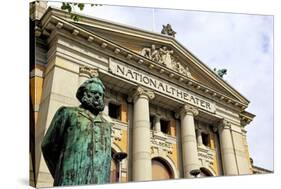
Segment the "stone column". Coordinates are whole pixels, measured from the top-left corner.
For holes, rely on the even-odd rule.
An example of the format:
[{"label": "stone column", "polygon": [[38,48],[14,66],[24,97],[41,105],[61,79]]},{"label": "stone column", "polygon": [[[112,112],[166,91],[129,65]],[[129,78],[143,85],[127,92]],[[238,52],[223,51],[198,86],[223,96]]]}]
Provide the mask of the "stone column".
[{"label": "stone column", "polygon": [[134,119],[133,124],[133,181],[143,181],[152,180],[152,171],[151,156],[150,137],[149,104],[149,100],[153,99],[155,94],[151,91],[142,87],[138,87],[135,94],[133,95],[134,103],[134,110],[133,115]]},{"label": "stone column", "polygon": [[183,161],[184,173],[184,177],[187,178],[193,178],[193,177],[190,173],[190,171],[200,168],[199,164],[197,147],[195,129],[194,120],[194,116],[198,115],[198,110],[194,107],[186,104],[181,111],[181,127],[182,145]]},{"label": "stone column", "polygon": [[219,127],[218,132],[219,130],[219,137],[220,141],[221,153],[223,165],[223,169],[224,175],[238,175],[237,165],[235,156],[233,143],[232,140],[231,129],[231,125],[229,121],[223,120]]},{"label": "stone column", "polygon": [[109,103],[106,99],[104,102],[105,106],[104,107],[104,111],[103,112],[107,115],[109,115]]},{"label": "stone column", "polygon": [[197,140],[198,146],[202,146],[203,144],[202,135],[200,129],[197,129],[196,132],[197,136]]},{"label": "stone column", "polygon": [[161,129],[160,116],[156,115],[154,117],[153,123],[153,127],[154,131],[159,132],[161,132]]}]

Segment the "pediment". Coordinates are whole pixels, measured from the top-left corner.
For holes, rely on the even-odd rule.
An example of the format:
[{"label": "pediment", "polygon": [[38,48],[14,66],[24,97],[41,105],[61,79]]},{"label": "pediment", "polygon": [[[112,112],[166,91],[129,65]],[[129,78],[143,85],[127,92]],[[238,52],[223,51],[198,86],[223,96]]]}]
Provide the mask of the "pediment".
[{"label": "pediment", "polygon": [[[173,37],[157,33],[146,31],[136,28],[94,18],[84,17],[82,16],[80,21],[77,23],[70,19],[65,18],[65,13],[63,13],[65,19],[76,26],[88,31],[119,46],[139,55],[143,56],[143,58],[148,59],[169,69],[174,71],[179,74],[205,86],[210,89],[224,95],[241,103],[246,105],[250,102],[231,86],[221,78],[187,49],[183,46]],[[58,10],[55,10],[58,15],[62,15],[62,11]]]}]

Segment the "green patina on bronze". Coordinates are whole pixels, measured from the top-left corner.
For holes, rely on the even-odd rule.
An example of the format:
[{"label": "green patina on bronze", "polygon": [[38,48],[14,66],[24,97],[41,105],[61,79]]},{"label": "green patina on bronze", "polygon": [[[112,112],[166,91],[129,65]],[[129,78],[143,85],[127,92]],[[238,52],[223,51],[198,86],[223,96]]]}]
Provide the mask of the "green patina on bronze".
[{"label": "green patina on bronze", "polygon": [[45,136],[42,143],[42,152],[48,167],[54,179],[54,186],[89,184],[95,184],[110,183],[111,149],[111,124],[104,119],[99,113],[104,109],[104,87],[101,81],[97,78],[92,78],[83,83],[79,88],[76,95],[81,103],[80,107],[62,107],[57,111]]},{"label": "green patina on bronze", "polygon": [[215,67],[214,69],[214,71],[220,78],[224,78],[222,77],[227,74],[227,69],[218,69],[218,71]]}]

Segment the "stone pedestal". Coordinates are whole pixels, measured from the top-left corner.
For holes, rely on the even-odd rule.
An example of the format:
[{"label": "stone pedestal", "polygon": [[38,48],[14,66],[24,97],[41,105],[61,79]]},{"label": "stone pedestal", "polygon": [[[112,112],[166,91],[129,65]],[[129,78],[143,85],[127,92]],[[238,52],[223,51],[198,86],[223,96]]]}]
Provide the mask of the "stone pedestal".
[{"label": "stone pedestal", "polygon": [[222,160],[223,164],[223,169],[224,175],[238,175],[237,165],[235,156],[233,143],[232,140],[231,130],[231,126],[230,122],[224,120],[219,126],[219,130],[218,128],[219,133],[220,143]]},{"label": "stone pedestal", "polygon": [[188,105],[185,105],[181,111],[181,125],[182,145],[183,160],[184,172],[184,177],[186,178],[190,178],[194,177],[189,173],[193,170],[200,169],[199,164],[197,146],[196,138],[194,120],[194,116],[198,115],[198,110],[192,106]]},{"label": "stone pedestal", "polygon": [[138,87],[134,95],[134,110],[133,115],[134,119],[133,124],[133,181],[143,181],[152,180],[152,170],[151,158],[150,135],[149,104],[149,100],[154,99],[154,93],[146,88]]}]

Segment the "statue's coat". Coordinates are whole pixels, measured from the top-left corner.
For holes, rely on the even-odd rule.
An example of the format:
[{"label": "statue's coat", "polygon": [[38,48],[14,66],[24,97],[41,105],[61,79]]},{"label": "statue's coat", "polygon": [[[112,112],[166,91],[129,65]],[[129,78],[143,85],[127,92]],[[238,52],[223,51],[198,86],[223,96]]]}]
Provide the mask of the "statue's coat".
[{"label": "statue's coat", "polygon": [[42,143],[42,151],[48,167],[54,179],[54,186],[88,184],[93,184],[110,183],[111,150],[111,124],[98,114],[97,116],[86,110],[80,107],[61,107],[56,113],[46,134]]}]

